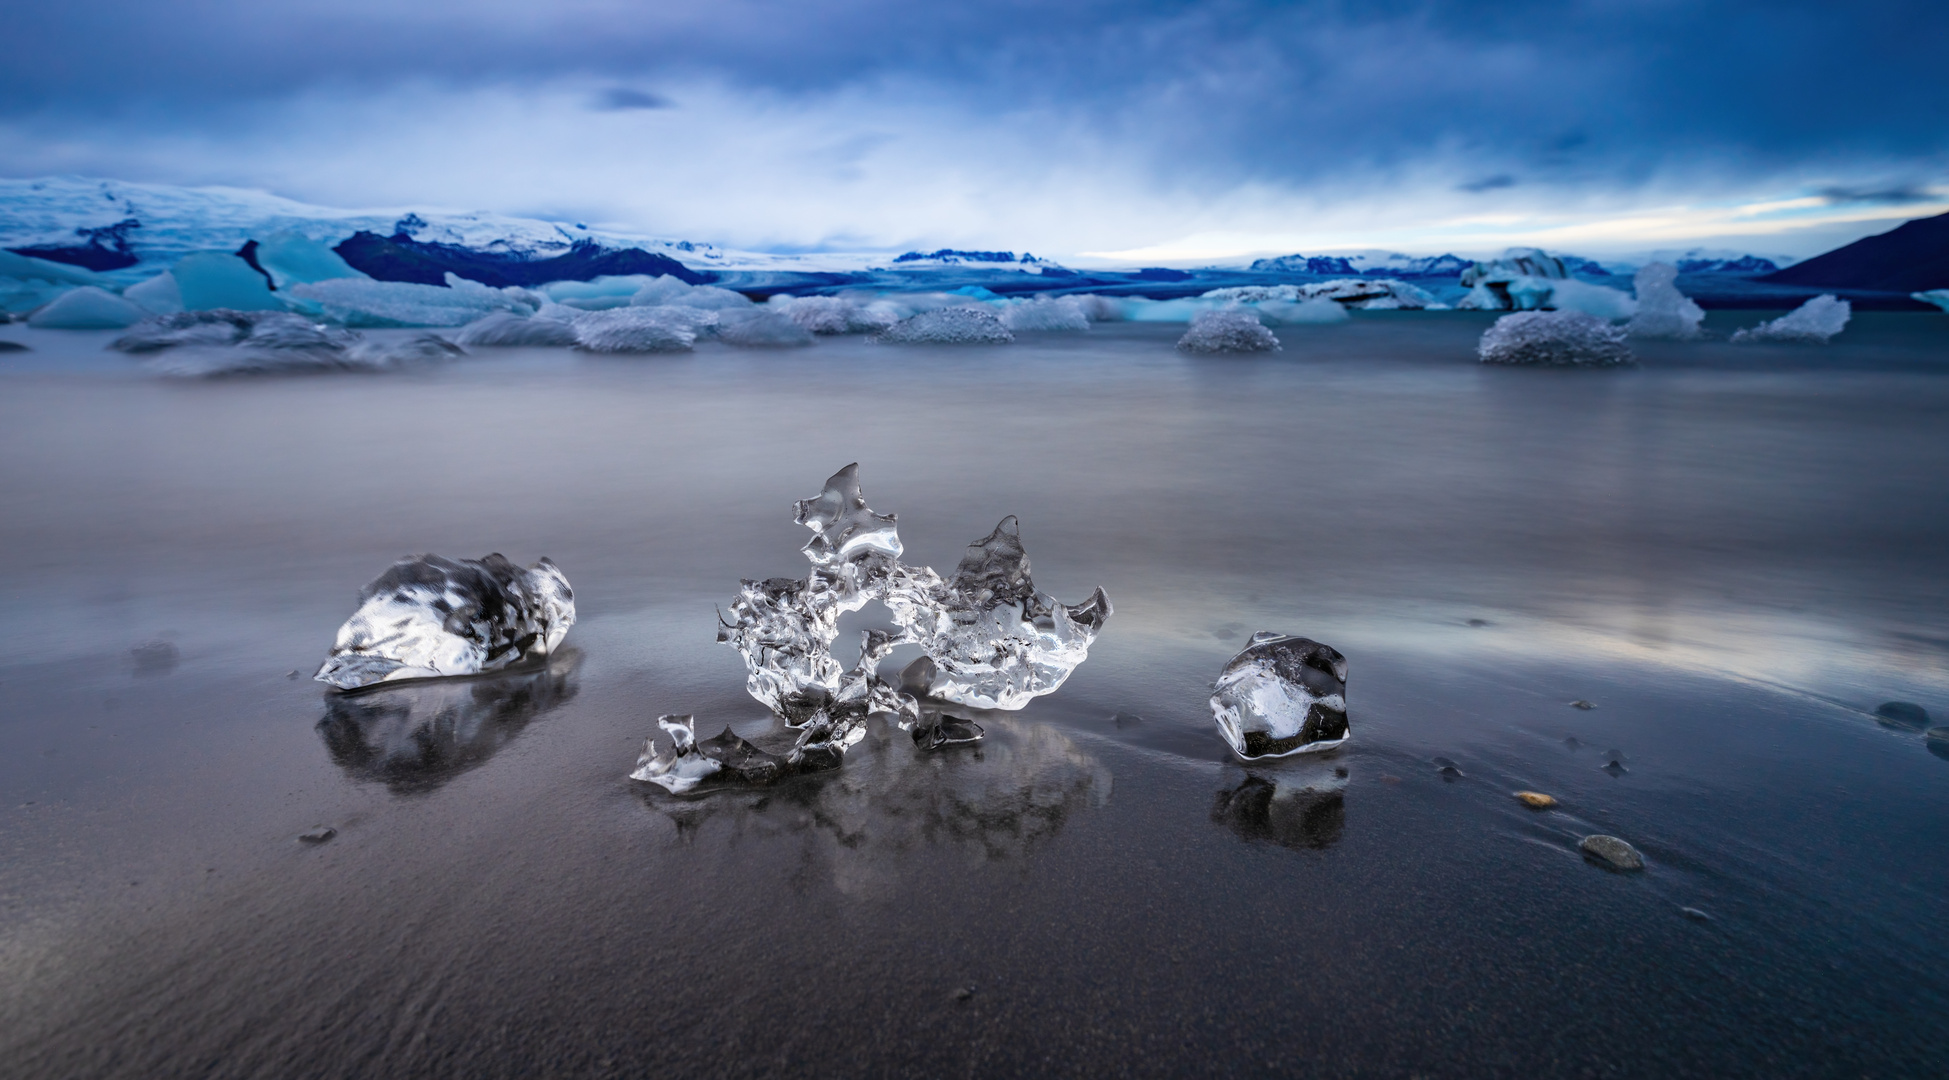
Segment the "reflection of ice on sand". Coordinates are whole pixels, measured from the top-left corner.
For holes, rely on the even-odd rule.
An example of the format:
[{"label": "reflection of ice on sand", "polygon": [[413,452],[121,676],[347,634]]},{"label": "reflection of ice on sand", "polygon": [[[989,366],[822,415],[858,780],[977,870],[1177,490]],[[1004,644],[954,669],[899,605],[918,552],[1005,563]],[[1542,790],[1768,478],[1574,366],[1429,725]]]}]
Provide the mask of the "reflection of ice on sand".
[{"label": "reflection of ice on sand", "polygon": [[351,695],[332,694],[326,698],[326,713],[316,727],[335,763],[354,779],[384,782],[396,792],[428,791],[487,761],[535,718],[571,700],[576,692],[574,676],[582,658],[578,649],[560,650],[543,665],[531,670],[476,678],[409,681]]},{"label": "reflection of ice on sand", "polygon": [[1237,786],[1218,792],[1211,813],[1212,819],[1247,841],[1267,841],[1289,848],[1327,848],[1340,840],[1345,824],[1345,778],[1336,774],[1330,762],[1309,762],[1266,771],[1264,775],[1249,774]]},{"label": "reflection of ice on sand", "polygon": [[[675,836],[692,849],[767,846],[795,840],[804,873],[829,863],[833,882],[844,895],[870,898],[892,892],[904,856],[931,851],[957,851],[976,862],[1018,858],[1059,832],[1075,809],[1102,807],[1111,793],[1111,772],[1057,728],[1005,714],[982,713],[987,736],[981,743],[929,752],[916,750],[909,734],[875,720],[863,742],[849,752],[844,770],[796,778],[771,788],[723,790],[692,799],[670,797],[657,788],[642,791],[646,804],[673,822]],[[729,858],[780,858],[746,851]]]}]

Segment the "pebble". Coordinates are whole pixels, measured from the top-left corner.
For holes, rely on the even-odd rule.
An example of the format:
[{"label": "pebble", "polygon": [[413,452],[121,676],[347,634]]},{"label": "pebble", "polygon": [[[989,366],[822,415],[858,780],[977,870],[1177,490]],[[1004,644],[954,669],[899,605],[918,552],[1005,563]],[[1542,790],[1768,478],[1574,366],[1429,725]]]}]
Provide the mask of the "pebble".
[{"label": "pebble", "polygon": [[972,998],[976,992],[976,988],[972,985],[956,988],[952,995],[955,1001],[964,1003]]},{"label": "pebble", "polygon": [[1445,757],[1435,757],[1431,762],[1437,767],[1439,774],[1447,778],[1456,778],[1464,775],[1455,762]]},{"label": "pebble", "polygon": [[1595,709],[1597,706],[1588,700],[1578,699],[1567,703],[1571,706],[1578,709],[1587,711]]},{"label": "pebble", "polygon": [[288,671],[285,677],[289,680],[295,680],[301,678],[301,673],[297,670]]},{"label": "pebble", "polygon": [[1899,701],[1889,701],[1881,704],[1875,708],[1875,715],[1883,725],[1919,731],[1928,727],[1931,720],[1925,708],[1915,703]]},{"label": "pebble", "polygon": [[1579,846],[1581,851],[1600,860],[1614,869],[1626,871],[1642,870],[1645,864],[1641,853],[1625,840],[1611,836],[1598,834],[1584,837]]},{"label": "pebble", "polygon": [[1514,796],[1529,807],[1535,809],[1549,809],[1558,805],[1558,800],[1548,794],[1532,791],[1517,791]]},{"label": "pebble", "polygon": [[309,844],[321,844],[330,840],[336,836],[336,829],[329,826],[320,826],[302,834],[298,838],[301,842]]}]

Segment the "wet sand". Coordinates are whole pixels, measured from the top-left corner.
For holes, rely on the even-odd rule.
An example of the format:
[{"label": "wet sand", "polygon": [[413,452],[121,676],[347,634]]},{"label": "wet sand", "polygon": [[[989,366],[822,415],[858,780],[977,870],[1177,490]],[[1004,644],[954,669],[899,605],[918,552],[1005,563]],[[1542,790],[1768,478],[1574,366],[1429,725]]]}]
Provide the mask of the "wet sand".
[{"label": "wet sand", "polygon": [[[1830,348],[1646,344],[1640,369],[1616,372],[1495,371],[1471,362],[1482,317],[1401,313],[1288,331],[1275,357],[1188,359],[1169,348],[1180,327],[1110,326],[998,348],[903,349],[832,340],[798,351],[596,360],[554,350],[485,354],[427,374],[164,383],[99,346],[109,336],[0,330],[35,351],[0,356],[0,643],[0,1076],[116,1076],[1245,1074],[1895,1075],[1939,1069],[1949,954],[1949,749],[1869,715],[1892,698],[1949,714],[1948,317],[1868,312]],[[1039,587],[1070,602],[1103,585],[1117,612],[1069,684],[1016,714],[983,714],[984,743],[929,755],[880,726],[836,774],[684,801],[624,778],[660,712],[757,735],[770,724],[712,625],[740,579],[804,573],[790,504],[854,459],[873,508],[898,513],[909,561],[947,569],[1004,514],[1018,514]],[[517,675],[334,699],[308,679],[363,584],[400,555],[554,557],[576,586],[580,620],[552,665]],[[1326,758],[1242,767],[1215,734],[1204,699],[1218,667],[1259,628],[1309,634],[1349,656],[1351,742]],[[1621,835],[1646,854],[1643,874],[1610,873],[1577,853],[1585,833]],[[1553,793],[1558,810],[1526,810],[1516,789]]]}]

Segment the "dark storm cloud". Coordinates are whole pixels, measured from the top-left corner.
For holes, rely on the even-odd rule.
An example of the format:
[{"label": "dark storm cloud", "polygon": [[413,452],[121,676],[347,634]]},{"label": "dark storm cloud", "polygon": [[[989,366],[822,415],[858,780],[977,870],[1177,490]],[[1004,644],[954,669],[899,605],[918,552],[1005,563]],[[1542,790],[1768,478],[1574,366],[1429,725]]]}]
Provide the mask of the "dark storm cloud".
[{"label": "dark storm cloud", "polygon": [[1289,182],[1344,172],[1405,167],[1437,151],[1472,163],[1489,191],[1504,172],[1543,182],[1612,186],[1634,183],[1675,162],[1741,172],[1807,161],[1920,162],[1913,172],[1934,175],[1949,157],[1941,42],[1949,39],[1949,5],[1937,3],[1705,0],[1498,0],[1473,3],[1014,1],[924,4],[890,0],[723,0],[709,5],[578,0],[547,4],[462,0],[296,2],[73,0],[19,8],[8,18],[8,63],[0,66],[0,118],[112,119],[136,109],[190,129],[216,124],[228,105],[269,102],[315,90],[372,92],[403,84],[515,86],[574,78],[617,87],[597,96],[598,108],[648,108],[658,95],[637,88],[705,77],[735,88],[789,95],[888,85],[917,86],[963,107],[1055,111],[1112,141],[1138,147],[1162,170]]}]

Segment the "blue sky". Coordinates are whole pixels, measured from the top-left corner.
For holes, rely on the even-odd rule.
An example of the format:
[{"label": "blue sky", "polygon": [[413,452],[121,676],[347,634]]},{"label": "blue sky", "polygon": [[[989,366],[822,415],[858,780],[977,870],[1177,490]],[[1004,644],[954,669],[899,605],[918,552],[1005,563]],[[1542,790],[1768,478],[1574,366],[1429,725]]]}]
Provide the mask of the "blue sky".
[{"label": "blue sky", "polygon": [[1948,3],[1751,2],[1237,3],[891,3],[872,0],[676,3],[343,0],[298,2],[72,0],[14,10],[0,77],[0,172],[250,187],[347,208],[411,204],[565,218],[740,247],[779,250],[994,246],[1089,261],[1202,262],[1260,253],[1364,248],[1478,253],[1521,242],[1600,255],[1709,246],[1802,256],[1949,206]]}]

